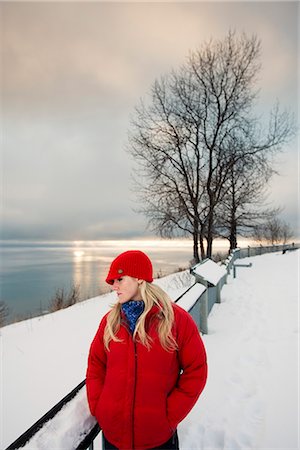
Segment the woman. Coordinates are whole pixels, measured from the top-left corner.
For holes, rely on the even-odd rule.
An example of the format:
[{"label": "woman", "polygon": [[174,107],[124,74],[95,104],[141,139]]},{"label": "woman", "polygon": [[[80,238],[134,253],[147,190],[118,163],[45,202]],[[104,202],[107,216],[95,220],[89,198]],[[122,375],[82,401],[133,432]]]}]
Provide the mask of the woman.
[{"label": "woman", "polygon": [[162,289],[152,283],[153,273],[151,261],[145,253],[135,250],[123,252],[112,262],[106,280],[117,294],[118,301],[109,313],[103,317],[90,349],[86,379],[87,394],[91,414],[95,416],[103,432],[105,449],[135,450],[158,449],[178,449],[177,425],[185,418],[197,400],[205,385],[207,376],[206,353],[195,323],[189,314],[177,305],[173,303]]}]

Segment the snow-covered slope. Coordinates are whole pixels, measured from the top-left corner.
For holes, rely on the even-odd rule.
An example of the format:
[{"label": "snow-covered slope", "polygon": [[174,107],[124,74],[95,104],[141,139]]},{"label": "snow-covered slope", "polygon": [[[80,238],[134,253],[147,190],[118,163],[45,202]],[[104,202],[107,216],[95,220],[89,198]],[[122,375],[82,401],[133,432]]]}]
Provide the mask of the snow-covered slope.
[{"label": "snow-covered slope", "polygon": [[[298,426],[298,295],[299,250],[283,255],[279,253],[244,259],[243,263],[253,262],[252,268],[237,268],[237,279],[228,278],[228,284],[222,288],[222,303],[214,305],[208,321],[209,333],[203,337],[208,356],[209,374],[207,386],[195,407],[179,428],[180,448],[184,450],[203,449],[207,450],[218,449],[274,449],[295,450],[299,448],[297,432]],[[1,449],[7,446],[82,380],[85,376],[87,352],[101,317],[114,301],[114,294],[107,294],[52,314],[5,327],[1,331],[2,392],[1,409]],[[191,284],[191,278],[187,272],[155,280],[175,299]],[[66,441],[60,448],[46,450],[70,450]],[[43,449],[40,442],[37,447],[31,447]]]}]

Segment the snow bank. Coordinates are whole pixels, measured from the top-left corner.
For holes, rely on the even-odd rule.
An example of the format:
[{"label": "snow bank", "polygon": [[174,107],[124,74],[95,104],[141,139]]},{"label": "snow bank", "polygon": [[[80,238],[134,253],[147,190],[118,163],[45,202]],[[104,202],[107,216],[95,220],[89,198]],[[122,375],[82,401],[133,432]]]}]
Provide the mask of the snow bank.
[{"label": "snow bank", "polygon": [[159,279],[155,279],[154,282],[156,284],[166,291],[173,300],[177,299],[181,295],[191,286],[195,283],[195,279],[193,275],[192,276],[188,270],[184,270],[184,271],[169,275]]},{"label": "snow bank", "polygon": [[55,417],[44,425],[25,446],[21,447],[22,449],[33,450],[55,450],[64,449],[68,450],[76,448],[82,441],[85,436],[89,433],[96,423],[96,421],[90,414],[86,397],[86,391],[84,386],[72,400],[63,407]]}]

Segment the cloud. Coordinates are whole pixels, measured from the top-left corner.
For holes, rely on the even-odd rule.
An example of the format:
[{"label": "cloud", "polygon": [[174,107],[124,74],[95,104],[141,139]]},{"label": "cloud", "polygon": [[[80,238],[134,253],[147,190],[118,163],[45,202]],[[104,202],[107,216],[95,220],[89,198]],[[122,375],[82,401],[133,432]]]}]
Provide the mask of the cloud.
[{"label": "cloud", "polygon": [[[262,98],[260,106],[268,110],[277,98],[295,110],[297,101],[296,66],[297,62],[296,33],[297,5],[293,2],[246,2],[142,3],[96,2],[5,2],[1,4],[3,16],[2,46],[4,66],[2,74],[4,125],[4,215],[3,232],[6,237],[30,236],[75,237],[104,234],[145,233],[145,219],[132,212],[135,194],[131,192],[130,174],[133,164],[124,150],[130,125],[130,115],[141,96],[145,96],[154,80],[183,63],[188,53],[212,37],[222,38],[230,28],[250,34],[256,32],[262,40],[263,69],[260,75]],[[278,189],[276,182],[273,188],[283,200],[291,194],[290,190]],[[287,164],[294,164],[288,159]]]},{"label": "cloud", "polygon": [[4,18],[4,80],[6,108],[25,105],[31,109],[51,109],[51,105],[62,110],[89,106],[95,100],[99,106],[116,105],[118,98],[127,99],[142,95],[155,78],[184,62],[189,50],[197,48],[203,41],[207,41],[212,37],[223,37],[230,27],[239,31],[258,34],[263,43],[263,71],[262,82],[264,87],[283,85],[287,79],[295,74],[296,54],[296,6],[292,1],[287,4],[262,3],[188,3],[117,3],[49,2],[7,3],[3,4]]}]

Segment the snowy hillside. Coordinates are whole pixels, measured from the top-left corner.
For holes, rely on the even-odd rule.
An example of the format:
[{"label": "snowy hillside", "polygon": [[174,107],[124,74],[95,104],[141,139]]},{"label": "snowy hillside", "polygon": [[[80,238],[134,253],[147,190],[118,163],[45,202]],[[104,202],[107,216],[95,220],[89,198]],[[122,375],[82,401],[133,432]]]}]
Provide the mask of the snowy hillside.
[{"label": "snowy hillside", "polygon": [[[237,268],[237,279],[228,278],[228,284],[222,288],[222,304],[215,304],[208,320],[209,334],[203,337],[208,354],[209,372],[208,383],[196,406],[179,428],[181,448],[186,450],[201,449],[256,449],[298,449],[298,340],[299,336],[298,319],[298,290],[299,250],[284,254],[278,253],[243,259],[243,263],[253,262],[252,268]],[[84,378],[88,348],[102,315],[107,311],[114,300],[114,294],[107,294],[52,314],[5,327],[1,330],[2,392],[1,448],[5,448]],[[191,283],[191,276],[186,272],[156,281],[175,298]],[[62,445],[61,450],[71,450]]]}]

